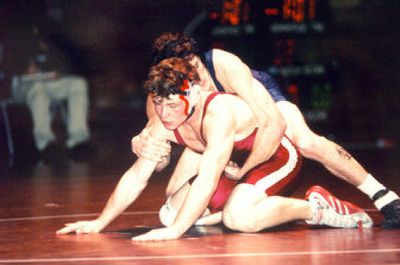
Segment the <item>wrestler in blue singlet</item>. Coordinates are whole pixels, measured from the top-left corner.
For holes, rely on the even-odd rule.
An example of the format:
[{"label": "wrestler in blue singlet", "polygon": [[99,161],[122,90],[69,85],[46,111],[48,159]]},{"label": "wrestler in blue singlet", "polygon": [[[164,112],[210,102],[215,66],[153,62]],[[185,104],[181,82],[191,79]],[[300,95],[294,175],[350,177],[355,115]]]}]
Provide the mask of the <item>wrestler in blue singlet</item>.
[{"label": "wrestler in blue singlet", "polygon": [[[272,76],[265,72],[251,69],[251,74],[252,72],[253,77],[263,84],[271,95],[275,102],[282,101],[287,101],[281,90],[279,86]],[[212,57],[213,53],[211,49],[203,54],[204,63],[210,74],[219,92],[225,92],[225,90],[219,81],[217,80],[213,63]]]}]

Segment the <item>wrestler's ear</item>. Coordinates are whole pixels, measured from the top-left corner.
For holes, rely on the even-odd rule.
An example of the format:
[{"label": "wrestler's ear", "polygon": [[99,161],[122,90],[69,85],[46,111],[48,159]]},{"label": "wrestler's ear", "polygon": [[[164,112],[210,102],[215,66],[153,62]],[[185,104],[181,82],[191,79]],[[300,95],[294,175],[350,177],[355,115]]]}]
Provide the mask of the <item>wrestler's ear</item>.
[{"label": "wrestler's ear", "polygon": [[190,71],[187,76],[189,80],[194,80],[194,75],[193,71]]},{"label": "wrestler's ear", "polygon": [[177,75],[180,81],[181,80],[183,82],[185,82],[186,78],[187,79],[185,74],[181,73],[183,72],[178,72]]},{"label": "wrestler's ear", "polygon": [[196,106],[200,99],[200,89],[201,89],[200,85],[192,82],[190,82],[190,91],[188,97],[189,102],[192,107]]}]

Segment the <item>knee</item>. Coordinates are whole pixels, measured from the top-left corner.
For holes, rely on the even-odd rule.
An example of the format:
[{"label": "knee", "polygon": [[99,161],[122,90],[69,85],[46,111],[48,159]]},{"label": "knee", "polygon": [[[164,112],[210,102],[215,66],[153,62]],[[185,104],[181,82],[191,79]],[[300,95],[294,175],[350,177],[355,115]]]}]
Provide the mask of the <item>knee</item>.
[{"label": "knee", "polygon": [[167,199],[166,203],[160,208],[159,213],[159,217],[160,221],[163,225],[167,227],[172,225],[176,218],[177,214],[176,210],[172,207],[170,200],[171,199]]},{"label": "knee", "polygon": [[257,199],[254,197],[249,195],[251,191],[255,195],[254,186],[251,187],[247,186],[242,186],[243,184],[237,187],[232,195],[226,204],[223,210],[222,216],[222,220],[225,226],[232,230],[249,233],[258,231],[253,217],[254,213],[254,206],[253,199]]},{"label": "knee", "polygon": [[43,105],[44,104],[50,100],[45,87],[43,83],[41,82],[35,82],[29,89],[27,93],[26,100],[28,106],[32,108],[34,105],[39,104]]},{"label": "knee", "polygon": [[251,216],[252,213],[248,209],[231,205],[233,207],[225,207],[223,211],[222,218],[223,224],[228,228],[235,231],[243,232],[248,233],[256,232],[259,231],[257,230]]},{"label": "knee", "polygon": [[303,136],[296,139],[294,144],[295,144],[299,151],[304,157],[309,158],[313,158],[319,155],[324,149],[323,142],[326,141],[326,138],[315,134],[314,133],[310,133],[308,134]]}]

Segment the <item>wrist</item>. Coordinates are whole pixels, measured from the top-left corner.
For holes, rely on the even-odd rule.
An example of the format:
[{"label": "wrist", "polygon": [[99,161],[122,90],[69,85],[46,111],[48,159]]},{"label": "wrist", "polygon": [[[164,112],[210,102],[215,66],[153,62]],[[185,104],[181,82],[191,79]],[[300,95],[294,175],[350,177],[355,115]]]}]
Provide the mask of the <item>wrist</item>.
[{"label": "wrist", "polygon": [[167,228],[170,229],[175,234],[177,238],[182,236],[188,229],[189,228],[185,229],[184,227],[174,224],[173,224]]},{"label": "wrist", "polygon": [[105,228],[108,224],[109,222],[104,219],[103,220],[100,216],[99,218],[95,219],[96,224],[97,222],[97,227],[99,231],[99,232]]}]

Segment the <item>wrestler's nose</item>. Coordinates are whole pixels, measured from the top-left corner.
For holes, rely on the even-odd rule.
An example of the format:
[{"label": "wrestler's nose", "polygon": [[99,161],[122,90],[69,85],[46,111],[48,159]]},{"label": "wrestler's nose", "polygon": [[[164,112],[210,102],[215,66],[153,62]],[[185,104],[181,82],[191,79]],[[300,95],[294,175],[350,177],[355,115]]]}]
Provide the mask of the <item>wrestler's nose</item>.
[{"label": "wrestler's nose", "polygon": [[170,115],[170,111],[168,111],[168,108],[162,107],[161,110],[160,116],[162,120],[164,120],[168,119],[168,118]]}]

